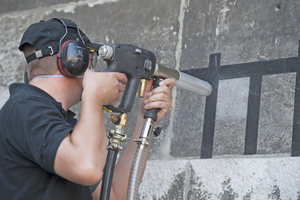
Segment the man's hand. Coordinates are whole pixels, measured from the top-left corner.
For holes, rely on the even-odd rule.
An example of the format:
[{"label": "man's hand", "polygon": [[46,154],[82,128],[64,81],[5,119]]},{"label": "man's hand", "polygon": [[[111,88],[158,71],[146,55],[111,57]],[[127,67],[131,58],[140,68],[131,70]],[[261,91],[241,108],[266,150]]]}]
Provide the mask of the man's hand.
[{"label": "man's hand", "polygon": [[115,72],[102,72],[96,73],[89,70],[88,69],[84,76],[83,83],[83,88],[84,88],[82,96],[87,95],[89,99],[90,98],[94,98],[102,105],[114,105],[116,100],[120,97],[120,92],[122,92],[125,90],[125,86],[123,85],[127,83],[127,78],[124,74]]},{"label": "man's hand", "polygon": [[142,99],[140,112],[143,113],[145,112],[145,109],[160,108],[159,112],[157,114],[157,122],[161,120],[169,110],[170,109],[172,100],[171,95],[171,89],[173,86],[175,82],[173,79],[169,78],[163,80],[159,83],[159,87],[156,88],[151,91],[150,90],[152,85],[152,81],[149,81],[147,85],[146,94],[144,99]]}]

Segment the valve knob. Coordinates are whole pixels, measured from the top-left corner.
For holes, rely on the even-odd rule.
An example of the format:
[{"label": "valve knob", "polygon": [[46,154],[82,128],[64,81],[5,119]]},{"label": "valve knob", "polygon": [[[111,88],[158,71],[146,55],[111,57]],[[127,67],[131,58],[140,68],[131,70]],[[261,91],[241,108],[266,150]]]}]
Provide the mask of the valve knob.
[{"label": "valve knob", "polygon": [[118,116],[111,114],[109,117],[109,118],[113,123],[117,125],[121,122],[121,118]]},{"label": "valve knob", "polygon": [[159,127],[158,127],[154,129],[154,136],[157,137],[159,136],[161,132],[161,128]]}]

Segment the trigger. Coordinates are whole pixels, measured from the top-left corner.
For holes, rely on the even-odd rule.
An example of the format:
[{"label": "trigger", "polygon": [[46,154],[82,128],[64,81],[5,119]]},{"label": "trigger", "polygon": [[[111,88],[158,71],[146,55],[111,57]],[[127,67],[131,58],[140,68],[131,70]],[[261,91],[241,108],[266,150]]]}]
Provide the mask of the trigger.
[{"label": "trigger", "polygon": [[103,106],[102,109],[109,113],[110,113],[112,112],[113,111],[109,109],[105,106]]}]

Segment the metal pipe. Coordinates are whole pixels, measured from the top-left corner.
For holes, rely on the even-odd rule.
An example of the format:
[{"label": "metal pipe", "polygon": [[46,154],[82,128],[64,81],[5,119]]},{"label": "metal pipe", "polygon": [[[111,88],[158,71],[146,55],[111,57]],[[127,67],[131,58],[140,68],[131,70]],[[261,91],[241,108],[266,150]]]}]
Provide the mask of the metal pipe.
[{"label": "metal pipe", "polygon": [[175,80],[175,85],[180,88],[199,94],[199,95],[208,96],[210,95],[212,90],[212,86],[207,82],[182,72],[171,68],[161,64],[156,63],[156,68],[154,74],[155,75],[159,75],[165,77],[169,77]]},{"label": "metal pipe", "polygon": [[[136,200],[137,198],[138,192],[138,188],[140,183],[141,175],[145,158],[146,153],[149,145],[149,142],[152,136],[153,132],[154,123],[157,119],[157,114],[160,109],[158,108],[154,108],[156,109],[151,109],[146,111],[144,114],[144,121],[143,126],[141,130],[139,138],[134,141],[138,144],[137,145],[134,157],[131,168],[130,174],[127,191],[127,200]],[[162,79],[158,78],[154,78],[154,80],[152,84],[153,88],[154,88],[158,87],[160,82]]]},{"label": "metal pipe", "polygon": [[143,128],[142,128],[139,139],[134,140],[137,144],[136,150],[134,156],[132,163],[130,174],[127,191],[127,200],[136,200],[137,198],[138,193],[138,189],[140,182],[141,175],[146,153],[149,145],[149,141],[152,136],[153,132],[153,126],[154,120],[150,118],[146,118],[144,122]]}]

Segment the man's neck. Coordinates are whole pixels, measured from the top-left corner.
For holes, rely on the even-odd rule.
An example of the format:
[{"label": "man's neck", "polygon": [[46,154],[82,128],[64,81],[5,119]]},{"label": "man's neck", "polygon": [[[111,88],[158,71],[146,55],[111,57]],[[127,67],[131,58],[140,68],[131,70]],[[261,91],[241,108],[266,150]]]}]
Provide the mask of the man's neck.
[{"label": "man's neck", "polygon": [[70,107],[76,104],[80,101],[81,96],[81,92],[80,85],[77,81],[70,78],[64,77],[54,77],[40,78],[38,77],[31,80],[30,83],[31,84],[43,90],[53,97],[58,102],[62,103],[62,107],[67,111]]}]

